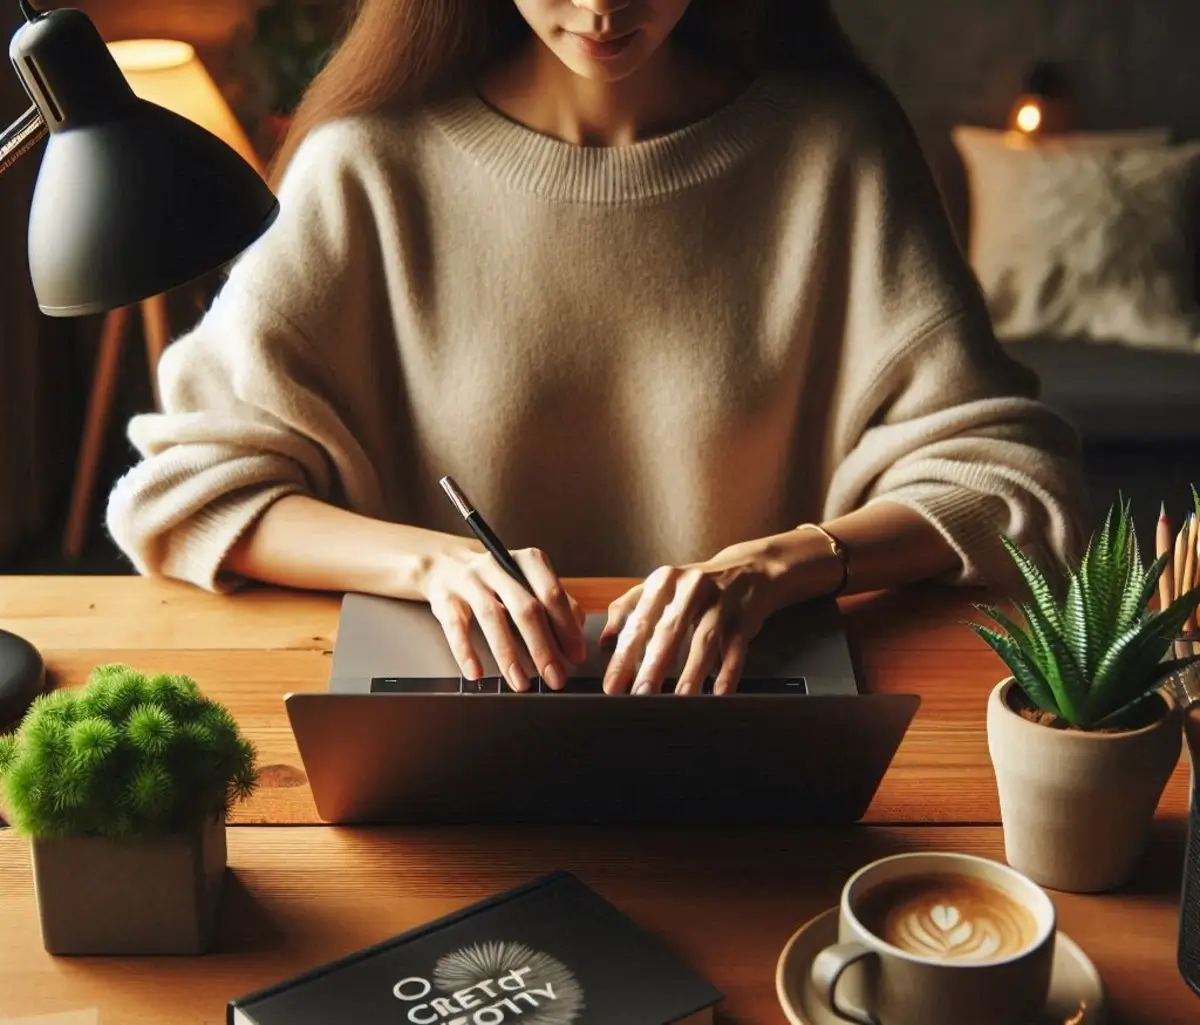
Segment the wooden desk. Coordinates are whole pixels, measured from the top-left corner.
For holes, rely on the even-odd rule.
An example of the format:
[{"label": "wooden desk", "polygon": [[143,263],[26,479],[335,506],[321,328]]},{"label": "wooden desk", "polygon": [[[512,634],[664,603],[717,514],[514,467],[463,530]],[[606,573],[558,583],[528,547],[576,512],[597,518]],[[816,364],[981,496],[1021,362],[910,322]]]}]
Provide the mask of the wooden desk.
[{"label": "wooden desk", "polygon": [[[772,984],[776,957],[794,928],[836,902],[841,883],[854,869],[874,858],[900,850],[951,849],[1004,858],[996,792],[986,746],[984,701],[1004,667],[960,622],[969,614],[965,595],[933,590],[846,600],[844,607],[869,690],[920,693],[924,703],[861,827],[841,830],[657,832],[580,829],[432,830],[335,828],[319,824],[283,710],[282,694],[326,686],[338,599],[255,589],[230,597],[215,597],[182,585],[120,577],[0,579],[0,626],[26,636],[44,652],[54,686],[79,686],[95,664],[120,660],[148,671],[185,671],[227,706],[258,747],[264,776],[259,794],[236,810],[229,838],[229,873],[218,952],[192,959],[54,959],[42,950],[25,841],[0,831],[0,1019],[94,1009],[99,1025],[221,1022],[227,999],[375,941],[554,867],[570,868],[650,929],[658,931],[727,993],[724,1022],[783,1023]],[[1054,895],[1063,930],[1080,942],[1107,980],[1113,1022],[1182,1025],[1200,1020],[1200,1004],[1175,971],[1175,948],[1188,768],[1184,755],[1160,805],[1155,839],[1135,882],[1119,895]],[[623,585],[618,581],[576,581],[569,586],[587,608],[602,608]]]}]

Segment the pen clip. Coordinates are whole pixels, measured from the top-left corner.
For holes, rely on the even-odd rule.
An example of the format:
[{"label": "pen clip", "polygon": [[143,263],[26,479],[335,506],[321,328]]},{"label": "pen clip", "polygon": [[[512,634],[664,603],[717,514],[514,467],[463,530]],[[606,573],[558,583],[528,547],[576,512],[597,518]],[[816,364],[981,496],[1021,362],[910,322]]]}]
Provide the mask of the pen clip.
[{"label": "pen clip", "polygon": [[474,512],[472,505],[453,478],[448,475],[442,477],[439,483],[453,504],[464,518],[470,517]]}]

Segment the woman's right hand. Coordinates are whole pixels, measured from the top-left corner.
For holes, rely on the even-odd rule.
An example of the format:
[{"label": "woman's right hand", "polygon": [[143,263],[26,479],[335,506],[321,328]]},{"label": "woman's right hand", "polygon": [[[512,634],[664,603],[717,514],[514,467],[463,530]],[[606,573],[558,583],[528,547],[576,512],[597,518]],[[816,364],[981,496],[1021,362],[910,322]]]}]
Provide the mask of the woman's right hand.
[{"label": "woman's right hand", "polygon": [[583,631],[584,615],[577,602],[566,591],[543,551],[531,548],[511,552],[533,589],[532,595],[484,550],[468,548],[436,556],[430,563],[423,585],[424,596],[442,627],[451,650],[464,676],[472,680],[484,676],[482,663],[470,640],[471,621],[477,621],[497,664],[514,691],[528,690],[531,677],[540,675],[553,690],[565,686],[568,662],[579,663],[586,659],[586,642]]}]

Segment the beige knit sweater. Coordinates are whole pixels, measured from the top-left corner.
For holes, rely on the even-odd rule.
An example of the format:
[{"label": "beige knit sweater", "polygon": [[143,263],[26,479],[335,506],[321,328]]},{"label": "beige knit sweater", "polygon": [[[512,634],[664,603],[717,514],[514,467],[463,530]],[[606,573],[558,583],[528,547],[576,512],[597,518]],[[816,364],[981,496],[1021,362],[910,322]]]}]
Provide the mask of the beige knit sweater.
[{"label": "beige knit sweater", "polygon": [[982,581],[1008,560],[995,538],[1003,530],[1037,553],[1068,554],[1078,543],[1079,484],[1073,432],[1033,398],[1037,384],[996,345],[977,287],[953,239],[917,145],[893,105],[863,89],[771,72],[709,119],[627,147],[576,147],[513,123],[467,90],[408,113],[386,112],[323,125],[303,143],[280,188],[280,220],[235,265],[211,308],[164,356],[159,370],[163,411],[133,418],[128,433],[141,458],[109,497],[107,528],[137,569],[224,591],[242,582],[221,567],[230,546],[280,495],[301,492],[373,517],[464,533],[437,480],[453,474],[510,547],[543,547],[562,575],[639,575],[887,497],[926,515],[962,556],[961,581]]}]

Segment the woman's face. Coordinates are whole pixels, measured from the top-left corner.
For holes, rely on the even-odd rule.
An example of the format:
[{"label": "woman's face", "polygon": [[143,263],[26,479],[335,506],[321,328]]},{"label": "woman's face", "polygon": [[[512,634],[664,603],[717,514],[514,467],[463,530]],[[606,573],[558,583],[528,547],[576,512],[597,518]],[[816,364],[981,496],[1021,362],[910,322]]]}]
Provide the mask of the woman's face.
[{"label": "woman's face", "polygon": [[629,75],[643,65],[671,33],[689,5],[690,0],[513,0],[521,14],[542,42],[569,68],[582,77],[599,81],[616,81]]}]

